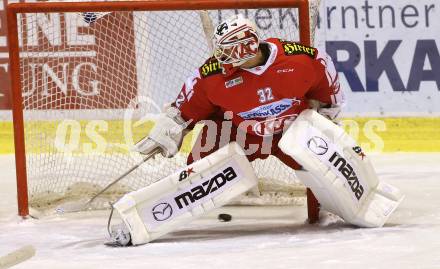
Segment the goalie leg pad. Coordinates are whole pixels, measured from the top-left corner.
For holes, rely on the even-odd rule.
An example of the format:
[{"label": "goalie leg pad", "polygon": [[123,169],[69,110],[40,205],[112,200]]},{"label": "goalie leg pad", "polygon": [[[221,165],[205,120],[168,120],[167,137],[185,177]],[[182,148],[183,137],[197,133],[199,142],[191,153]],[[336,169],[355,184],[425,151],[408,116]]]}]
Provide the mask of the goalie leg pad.
[{"label": "goalie leg pad", "polygon": [[297,171],[297,176],[308,187],[312,190],[323,208],[341,217],[347,222],[363,227],[381,227],[404,198],[399,190],[388,184],[379,181],[370,161],[353,139],[341,128],[313,110],[305,110],[291,125],[285,133],[279,143],[280,150],[291,156],[308,171]]},{"label": "goalie leg pad", "polygon": [[244,152],[240,146],[234,142],[220,149],[212,154],[149,186],[127,194],[113,205],[129,229],[133,245],[144,244],[164,235],[206,213],[225,204],[235,197],[254,187],[258,181],[251,165],[247,159]]}]

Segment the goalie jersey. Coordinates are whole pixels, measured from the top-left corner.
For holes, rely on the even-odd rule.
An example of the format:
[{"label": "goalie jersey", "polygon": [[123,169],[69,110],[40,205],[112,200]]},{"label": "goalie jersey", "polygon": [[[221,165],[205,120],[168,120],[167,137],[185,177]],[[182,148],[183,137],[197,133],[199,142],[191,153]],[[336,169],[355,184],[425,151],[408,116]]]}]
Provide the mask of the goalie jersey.
[{"label": "goalie jersey", "polygon": [[267,59],[264,64],[250,69],[236,68],[226,71],[214,57],[209,59],[187,79],[174,104],[181,112],[182,117],[195,123],[202,120],[223,118],[223,114],[228,111],[232,111],[232,125],[252,136],[264,137],[282,133],[284,127],[289,125],[298,116],[300,112],[310,107],[309,100],[313,99],[328,105],[341,105],[344,100],[340,87],[336,70],[330,58],[326,53],[315,48],[305,46],[298,43],[272,38],[261,42],[260,47]]}]

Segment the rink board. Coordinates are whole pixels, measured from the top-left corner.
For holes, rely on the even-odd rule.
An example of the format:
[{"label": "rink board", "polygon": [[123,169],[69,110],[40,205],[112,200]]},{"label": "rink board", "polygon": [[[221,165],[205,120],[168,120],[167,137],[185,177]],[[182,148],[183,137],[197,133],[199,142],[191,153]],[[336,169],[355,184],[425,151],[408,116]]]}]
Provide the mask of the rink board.
[{"label": "rink board", "polygon": [[[412,117],[380,118],[360,117],[358,118],[345,118],[342,122],[346,131],[359,142],[360,146],[367,152],[436,152],[440,151],[440,118],[434,117]],[[73,128],[70,123],[66,128],[66,132],[60,132],[67,137],[62,140],[68,143],[74,129],[76,133],[79,137],[79,141],[76,153],[86,153],[81,146],[85,143],[89,144],[92,151],[106,149],[108,154],[109,148],[116,153],[127,152],[131,141],[136,141],[145,135],[151,128],[152,124],[147,122],[140,126],[132,127],[128,132],[124,125],[124,121],[116,120],[106,120],[104,124],[101,122],[93,126],[93,133],[86,133],[85,129],[90,122],[86,120],[80,120]],[[3,120],[0,124],[0,154],[9,154],[14,152],[13,139],[13,131],[12,122]],[[39,125],[39,129],[54,135],[57,131],[60,121],[54,122],[40,121],[31,123]],[[189,136],[185,139],[183,151],[189,151],[192,137]],[[104,140],[106,145],[112,144],[112,147],[102,146],[96,145]],[[103,139],[93,139],[93,135],[98,136]]]}]

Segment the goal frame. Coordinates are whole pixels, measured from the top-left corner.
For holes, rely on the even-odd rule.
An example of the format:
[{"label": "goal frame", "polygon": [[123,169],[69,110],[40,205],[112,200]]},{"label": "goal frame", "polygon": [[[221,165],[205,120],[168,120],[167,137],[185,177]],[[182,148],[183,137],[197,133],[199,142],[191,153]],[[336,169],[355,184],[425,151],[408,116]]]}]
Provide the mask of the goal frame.
[{"label": "goal frame", "polygon": [[[17,17],[17,13],[29,13],[40,12],[49,13],[72,12],[100,12],[123,11],[161,11],[184,10],[207,10],[224,9],[269,8],[297,8],[299,16],[300,42],[305,45],[310,46],[311,40],[310,33],[309,0],[224,0],[220,1],[212,0],[154,0],[152,1],[83,2],[49,2],[15,3],[8,4],[6,8],[7,16],[9,57],[12,98],[13,126],[14,134],[16,169],[18,213],[20,216],[25,217],[29,215],[25,144],[23,110],[23,103],[20,74],[19,47]],[[307,188],[307,197],[308,219],[310,223],[314,223],[318,221],[319,217],[319,203],[313,195],[311,191]]]}]

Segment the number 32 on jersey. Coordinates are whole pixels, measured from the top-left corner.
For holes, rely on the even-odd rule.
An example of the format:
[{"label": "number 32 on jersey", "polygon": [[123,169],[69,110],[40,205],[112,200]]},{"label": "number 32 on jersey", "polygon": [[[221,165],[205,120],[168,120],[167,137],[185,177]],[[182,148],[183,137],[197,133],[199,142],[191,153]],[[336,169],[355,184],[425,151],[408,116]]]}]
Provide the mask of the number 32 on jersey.
[{"label": "number 32 on jersey", "polygon": [[262,103],[266,103],[266,102],[274,100],[274,97],[272,93],[272,89],[270,87],[266,87],[266,88],[259,89],[258,88],[257,93],[259,97],[259,102]]}]

